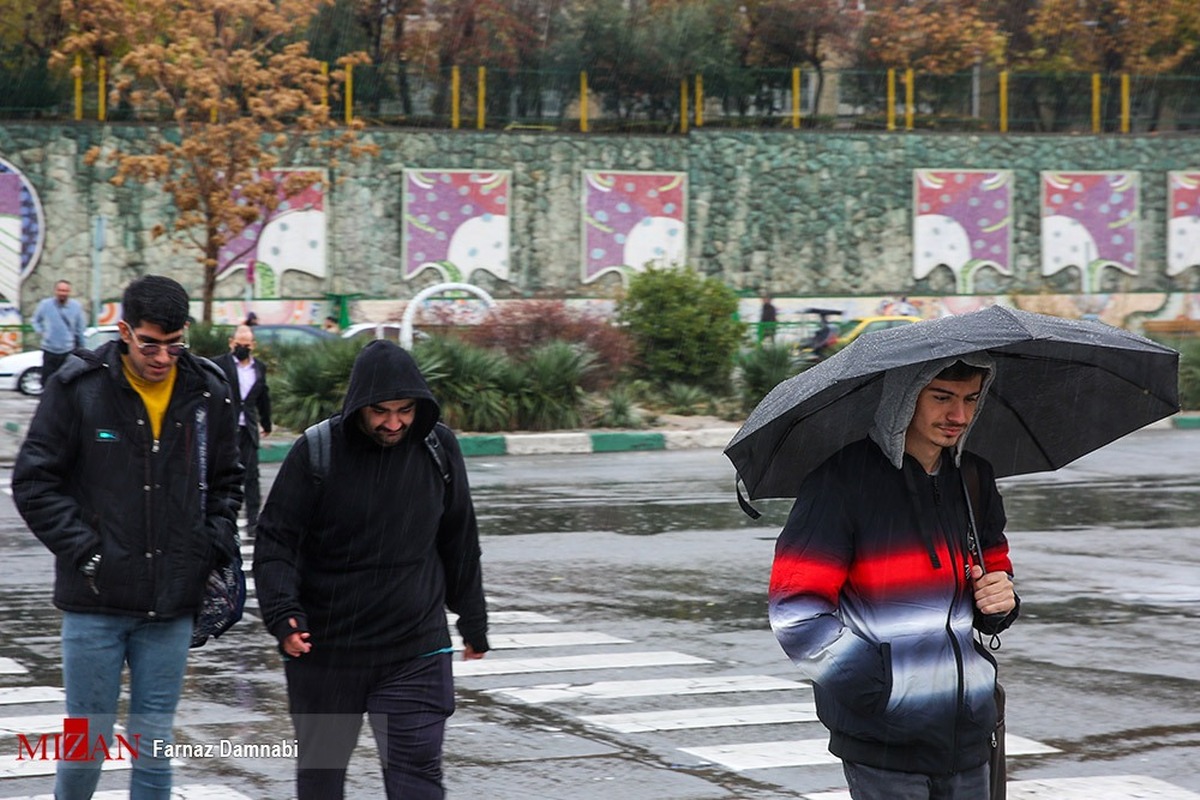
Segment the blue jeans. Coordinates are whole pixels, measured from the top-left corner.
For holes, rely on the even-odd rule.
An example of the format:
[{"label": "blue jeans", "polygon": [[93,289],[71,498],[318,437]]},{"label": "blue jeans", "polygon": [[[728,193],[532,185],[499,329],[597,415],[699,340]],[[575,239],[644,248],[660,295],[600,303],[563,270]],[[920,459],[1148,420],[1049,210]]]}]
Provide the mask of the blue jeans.
[{"label": "blue jeans", "polygon": [[948,775],[929,775],[880,769],[856,763],[843,761],[843,768],[849,787],[852,800],[986,800],[990,797],[989,774],[989,764],[985,763],[979,767]]},{"label": "blue jeans", "polygon": [[[125,738],[138,749],[138,758],[130,758],[132,769],[130,800],[169,800],[172,780],[169,757],[154,758],[154,740],[172,744],[173,718],[182,688],[192,628],[191,617],[160,621],[114,615],[65,612],[62,633],[64,682],[68,717],[88,719],[89,752],[96,752],[97,737],[101,735],[115,758],[117,743],[112,736],[118,704],[123,666],[130,665],[129,716]],[[55,800],[88,800],[96,789],[103,760],[103,753],[95,760],[59,761],[55,787]]]}]

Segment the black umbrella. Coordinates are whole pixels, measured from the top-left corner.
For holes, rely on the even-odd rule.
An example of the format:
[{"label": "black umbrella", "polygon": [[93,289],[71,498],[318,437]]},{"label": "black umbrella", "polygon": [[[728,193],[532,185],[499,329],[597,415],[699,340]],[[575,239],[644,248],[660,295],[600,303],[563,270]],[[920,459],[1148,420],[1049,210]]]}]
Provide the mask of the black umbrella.
[{"label": "black umbrella", "polygon": [[1178,352],[1137,335],[1099,322],[1069,320],[996,306],[980,311],[883,330],[859,337],[844,350],[778,385],[763,399],[725,449],[750,498],[795,497],[805,476],[842,447],[867,436],[880,400],[884,373],[889,369],[985,351],[996,363],[996,376],[967,440],[967,448],[990,461],[999,477],[1057,469],[1133,431],[1178,411]]}]

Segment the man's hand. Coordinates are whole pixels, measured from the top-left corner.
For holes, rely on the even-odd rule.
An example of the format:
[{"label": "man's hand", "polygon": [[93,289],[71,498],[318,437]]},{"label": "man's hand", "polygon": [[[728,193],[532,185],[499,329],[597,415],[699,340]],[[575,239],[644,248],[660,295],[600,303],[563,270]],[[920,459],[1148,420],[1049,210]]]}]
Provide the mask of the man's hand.
[{"label": "man's hand", "polygon": [[[312,645],[309,640],[311,635],[308,631],[289,634],[282,642],[282,647],[285,653],[291,657],[296,658],[307,653],[311,650]],[[298,627],[295,618],[288,618],[289,625],[293,628]]]},{"label": "man's hand", "polygon": [[997,614],[1008,614],[1016,605],[1015,594],[1012,581],[1008,574],[1002,571],[984,574],[982,568],[977,565],[971,568],[971,576],[974,587],[974,597],[976,605],[980,612],[990,615]]},{"label": "man's hand", "polygon": [[482,659],[485,655],[485,653],[478,652],[468,643],[464,643],[463,660],[473,660]]}]

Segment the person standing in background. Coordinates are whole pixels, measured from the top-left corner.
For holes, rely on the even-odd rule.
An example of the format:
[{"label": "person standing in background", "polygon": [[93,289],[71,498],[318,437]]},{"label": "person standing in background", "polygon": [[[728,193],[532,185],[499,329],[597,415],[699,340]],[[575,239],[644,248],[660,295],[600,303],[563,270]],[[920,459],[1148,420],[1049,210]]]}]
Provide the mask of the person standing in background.
[{"label": "person standing in background", "polygon": [[252,535],[257,525],[261,502],[258,450],[260,445],[260,434],[268,437],[272,430],[271,407],[266,364],[254,358],[255,337],[251,326],[241,324],[229,340],[230,352],[215,359],[215,363],[222,369],[232,389],[233,402],[238,418],[238,446],[240,458],[245,470],[244,485],[244,508],[246,513],[248,534]]},{"label": "person standing in background", "polygon": [[41,376],[43,387],[61,366],[71,351],[85,346],[85,324],[82,305],[70,297],[72,285],[68,280],[58,280],[54,288],[54,295],[39,302],[32,319],[32,327],[41,338],[43,357]]}]

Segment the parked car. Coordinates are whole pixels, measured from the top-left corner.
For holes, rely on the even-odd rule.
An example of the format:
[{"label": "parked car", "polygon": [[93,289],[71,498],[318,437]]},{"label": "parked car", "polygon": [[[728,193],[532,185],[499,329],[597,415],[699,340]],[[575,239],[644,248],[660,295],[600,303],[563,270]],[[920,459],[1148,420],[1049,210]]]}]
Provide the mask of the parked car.
[{"label": "parked car", "polygon": [[[43,390],[41,378],[42,358],[42,350],[35,349],[0,357],[0,390],[15,390],[29,396],[40,396]],[[89,328],[85,331],[85,346],[89,349],[94,349],[105,342],[118,337],[118,328],[115,324]]]},{"label": "parked car", "polygon": [[260,347],[267,347],[316,344],[337,339],[336,335],[318,327],[306,325],[268,324],[255,324],[253,328],[256,345]]},{"label": "parked car", "polygon": [[[402,324],[394,322],[377,323],[366,322],[353,324],[340,333],[341,337],[348,339],[385,339],[399,344]],[[428,334],[422,331],[414,329],[412,333],[414,342],[430,338]]]},{"label": "parked car", "polygon": [[898,315],[884,315],[849,319],[840,323],[840,328],[836,343],[839,349],[865,333],[892,328],[921,321],[921,317]]}]

